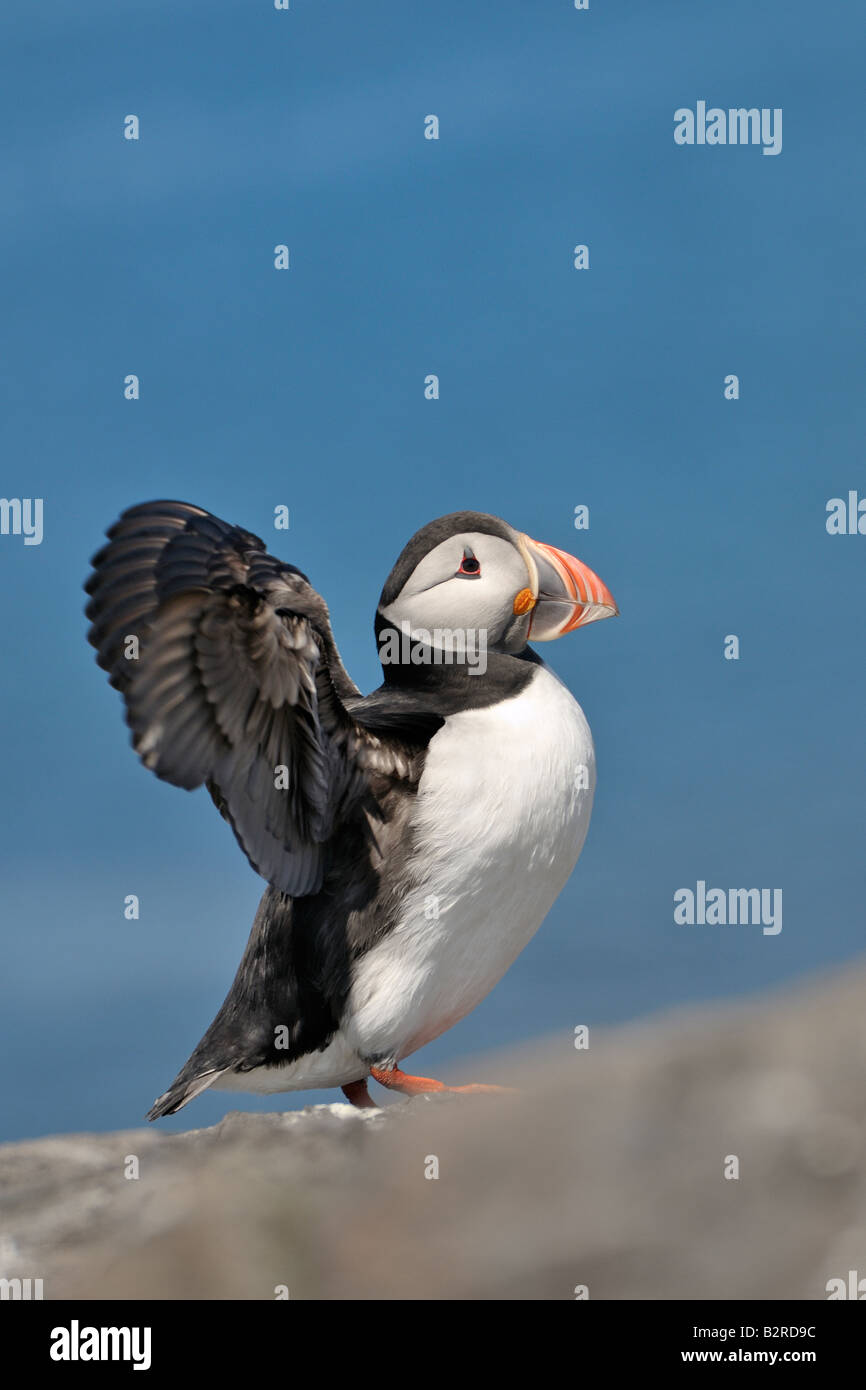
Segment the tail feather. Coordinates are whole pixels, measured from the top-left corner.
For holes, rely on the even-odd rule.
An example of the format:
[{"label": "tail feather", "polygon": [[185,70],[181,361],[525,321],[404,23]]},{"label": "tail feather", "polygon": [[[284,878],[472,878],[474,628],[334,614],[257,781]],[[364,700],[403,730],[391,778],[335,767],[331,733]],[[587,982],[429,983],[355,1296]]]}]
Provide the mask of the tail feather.
[{"label": "tail feather", "polygon": [[172,1114],[182,1108],[190,1101],[212,1085],[228,1068],[215,1068],[191,1078],[185,1076],[183,1071],[168,1090],[157,1098],[145,1118],[150,1121]]}]

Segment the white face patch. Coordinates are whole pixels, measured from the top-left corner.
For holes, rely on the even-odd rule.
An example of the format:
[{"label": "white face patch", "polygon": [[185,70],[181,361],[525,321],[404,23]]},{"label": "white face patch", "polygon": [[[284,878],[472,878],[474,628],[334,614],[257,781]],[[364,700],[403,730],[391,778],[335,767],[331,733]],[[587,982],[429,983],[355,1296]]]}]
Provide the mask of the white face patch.
[{"label": "white face patch", "polygon": [[[516,546],[501,537],[479,532],[459,533],[436,546],[416,566],[397,598],[382,611],[386,621],[398,634],[406,623],[410,632],[458,634],[433,640],[434,645],[459,645],[462,633],[467,650],[492,647],[514,620],[514,598],[531,583],[526,563]],[[477,573],[464,574],[459,572],[467,554],[478,562]]]}]

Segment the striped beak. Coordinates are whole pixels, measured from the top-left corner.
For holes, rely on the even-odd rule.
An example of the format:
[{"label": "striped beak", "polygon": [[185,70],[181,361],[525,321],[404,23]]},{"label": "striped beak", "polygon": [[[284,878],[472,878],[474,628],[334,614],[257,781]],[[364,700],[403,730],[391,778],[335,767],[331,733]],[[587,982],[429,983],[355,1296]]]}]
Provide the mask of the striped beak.
[{"label": "striped beak", "polygon": [[561,550],[523,535],[521,548],[529,570],[532,591],[537,596],[529,628],[529,641],[546,641],[555,639],[590,623],[618,614],[619,610],[611,593],[594,572],[581,561]]}]

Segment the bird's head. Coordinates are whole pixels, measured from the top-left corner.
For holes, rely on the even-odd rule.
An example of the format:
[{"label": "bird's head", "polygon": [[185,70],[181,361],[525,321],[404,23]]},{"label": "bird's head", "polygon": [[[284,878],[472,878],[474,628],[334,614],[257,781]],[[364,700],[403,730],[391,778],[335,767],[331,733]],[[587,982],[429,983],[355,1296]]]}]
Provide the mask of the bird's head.
[{"label": "bird's head", "polygon": [[573,556],[550,545],[532,539],[496,517],[467,510],[444,516],[423,526],[404,547],[384,586],[377,611],[377,633],[384,666],[386,645],[393,636],[452,650],[464,641],[468,647],[482,639],[487,650],[517,654],[530,642],[548,641],[619,612],[610,591],[590,568]]}]

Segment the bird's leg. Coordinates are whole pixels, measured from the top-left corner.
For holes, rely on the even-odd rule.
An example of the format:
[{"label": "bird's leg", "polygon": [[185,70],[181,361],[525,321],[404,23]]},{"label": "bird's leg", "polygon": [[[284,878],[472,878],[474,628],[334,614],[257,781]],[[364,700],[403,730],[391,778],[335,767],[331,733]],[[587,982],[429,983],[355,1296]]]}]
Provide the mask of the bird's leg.
[{"label": "bird's leg", "polygon": [[342,1091],[349,1103],[359,1109],[380,1108],[368,1093],[367,1080],[363,1078],[343,1086]]},{"label": "bird's leg", "polygon": [[369,1069],[372,1077],[384,1087],[411,1096],[428,1093],[508,1092],[511,1088],[486,1084],[470,1084],[459,1086],[448,1086],[435,1079],[408,1075],[395,1066],[387,1069],[373,1066]]}]

